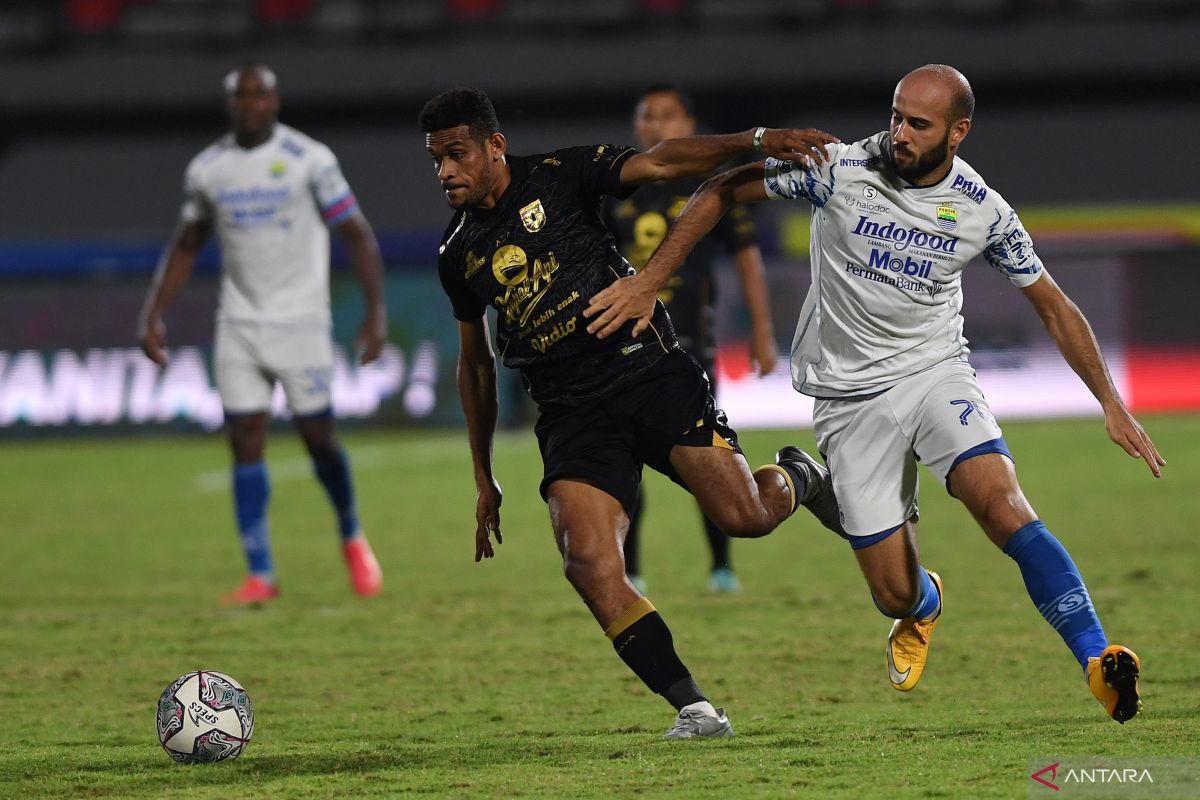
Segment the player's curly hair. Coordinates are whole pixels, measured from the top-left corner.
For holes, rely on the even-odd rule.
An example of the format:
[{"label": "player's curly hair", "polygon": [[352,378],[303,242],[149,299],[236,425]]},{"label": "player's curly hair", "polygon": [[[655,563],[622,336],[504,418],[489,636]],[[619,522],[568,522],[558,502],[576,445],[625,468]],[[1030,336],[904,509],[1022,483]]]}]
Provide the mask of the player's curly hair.
[{"label": "player's curly hair", "polygon": [[473,87],[456,87],[443,92],[426,102],[417,118],[422,132],[429,133],[456,127],[464,124],[468,126],[473,139],[480,141],[499,131],[499,122],[492,102],[483,90]]}]

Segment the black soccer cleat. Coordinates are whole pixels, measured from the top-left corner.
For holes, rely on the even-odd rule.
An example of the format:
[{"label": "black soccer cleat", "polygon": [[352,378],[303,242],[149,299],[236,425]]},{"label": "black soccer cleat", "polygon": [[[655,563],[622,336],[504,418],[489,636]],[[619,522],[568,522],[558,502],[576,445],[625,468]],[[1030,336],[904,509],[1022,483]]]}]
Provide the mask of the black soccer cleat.
[{"label": "black soccer cleat", "polygon": [[776,464],[783,468],[791,474],[802,477],[805,487],[802,493],[798,492],[800,504],[807,508],[825,527],[843,537],[847,536],[842,525],[840,508],[833,489],[830,471],[813,457],[798,447],[794,446],[785,446],[776,453]]}]

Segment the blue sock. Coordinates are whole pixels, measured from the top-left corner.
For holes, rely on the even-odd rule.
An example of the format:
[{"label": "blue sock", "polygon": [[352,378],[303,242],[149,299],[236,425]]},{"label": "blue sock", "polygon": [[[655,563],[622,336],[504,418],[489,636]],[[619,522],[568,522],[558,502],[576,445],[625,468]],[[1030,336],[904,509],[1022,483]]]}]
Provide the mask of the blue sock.
[{"label": "blue sock", "polygon": [[938,612],[940,605],[940,597],[936,587],[926,569],[921,566],[920,573],[920,599],[909,615],[919,620],[927,620]]},{"label": "blue sock", "polygon": [[339,531],[342,541],[349,541],[359,533],[359,525],[355,505],[353,483],[348,458],[344,449],[339,449],[335,458],[331,461],[325,463],[314,461],[315,474],[324,487],[338,517]]},{"label": "blue sock", "polygon": [[253,574],[268,578],[274,577],[269,541],[269,529],[266,511],[270,493],[270,487],[265,462],[259,461],[249,464],[235,465],[233,472],[233,486],[236,515],[239,533],[250,571]]},{"label": "blue sock", "polygon": [[1085,671],[1089,656],[1098,656],[1107,645],[1107,640],[1082,578],[1067,551],[1038,519],[1020,528],[1003,549],[1019,566],[1029,595],[1041,614],[1063,639]]}]

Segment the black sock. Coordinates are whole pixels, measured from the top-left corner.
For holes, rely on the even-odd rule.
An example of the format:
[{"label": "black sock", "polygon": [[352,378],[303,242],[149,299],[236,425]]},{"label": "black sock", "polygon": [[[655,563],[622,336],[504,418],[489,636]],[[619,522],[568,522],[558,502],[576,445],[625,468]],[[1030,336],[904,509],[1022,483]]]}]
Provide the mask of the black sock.
[{"label": "black sock", "polygon": [[712,557],[712,569],[731,569],[730,554],[730,538],[705,516],[703,520],[704,529]]},{"label": "black sock", "polygon": [[690,703],[704,699],[675,650],[669,628],[648,600],[640,598],[606,631],[617,653],[632,671],[655,693],[664,696],[677,710]]},{"label": "black sock", "polygon": [[794,499],[793,512],[799,507],[808,490],[808,477],[806,473],[802,471],[794,464],[785,461],[776,465],[785,471],[791,480],[794,493]]}]

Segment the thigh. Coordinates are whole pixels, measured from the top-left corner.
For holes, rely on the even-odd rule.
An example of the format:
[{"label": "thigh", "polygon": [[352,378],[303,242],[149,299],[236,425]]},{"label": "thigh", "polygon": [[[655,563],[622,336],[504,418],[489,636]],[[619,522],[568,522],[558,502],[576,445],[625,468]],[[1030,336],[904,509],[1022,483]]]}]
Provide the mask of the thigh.
[{"label": "thigh", "polygon": [[616,501],[628,517],[632,517],[636,510],[642,467],[636,455],[635,433],[629,427],[614,422],[603,405],[596,403],[580,408],[545,408],[534,427],[543,461],[544,474],[540,486],[541,497],[549,503],[551,486],[557,481],[569,479],[596,488]]},{"label": "thigh", "polygon": [[1008,451],[1003,441],[1001,429],[992,414],[970,364],[955,361],[940,365],[921,377],[922,390],[910,392],[905,399],[911,398],[910,406],[899,412],[909,418],[913,433],[913,446],[919,460],[932,471],[940,483],[948,488],[947,478],[957,465],[978,455],[998,453],[1008,457]]},{"label": "thigh", "polygon": [[814,427],[819,448],[831,473],[835,492],[844,515],[843,526],[850,538],[876,536],[918,516],[918,482],[915,458],[910,441],[894,415],[888,396],[895,388],[877,397],[864,401],[817,400],[814,406]]},{"label": "thigh", "polygon": [[227,322],[218,322],[214,342],[214,369],[218,391],[223,407],[227,414],[242,415],[269,412],[274,382],[265,369],[256,343],[254,330],[250,327]]},{"label": "thigh", "polygon": [[279,380],[287,399],[289,409],[296,415],[311,415],[330,408],[332,399],[333,348],[328,329],[325,325],[282,325],[271,328],[265,335],[262,347],[267,368]]},{"label": "thigh", "polygon": [[690,490],[689,482],[676,471],[677,452],[679,448],[692,448],[703,451],[713,449],[726,452],[713,463],[734,464],[739,459],[729,459],[728,455],[737,455],[744,465],[736,432],[729,424],[724,412],[716,407],[709,379],[698,361],[683,351],[676,351],[664,357],[652,375],[623,395],[615,410],[636,434],[637,454],[642,462]]}]

